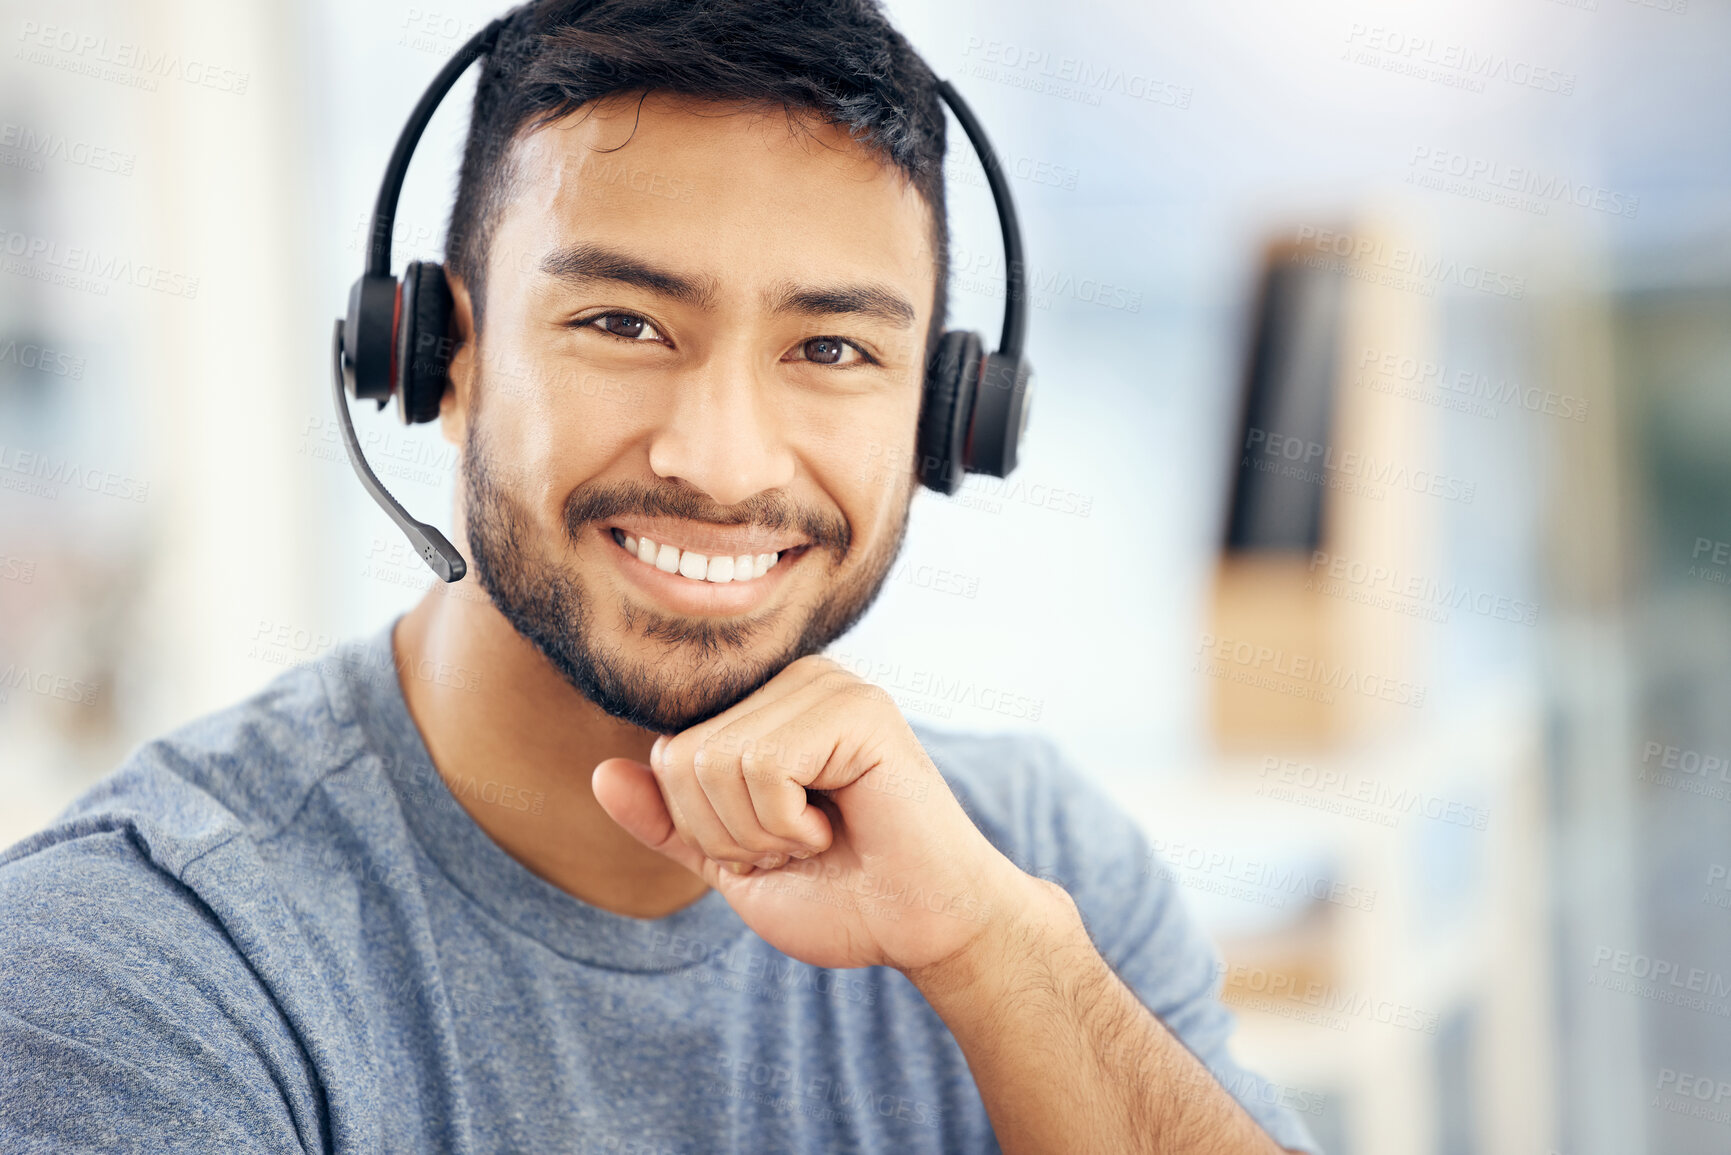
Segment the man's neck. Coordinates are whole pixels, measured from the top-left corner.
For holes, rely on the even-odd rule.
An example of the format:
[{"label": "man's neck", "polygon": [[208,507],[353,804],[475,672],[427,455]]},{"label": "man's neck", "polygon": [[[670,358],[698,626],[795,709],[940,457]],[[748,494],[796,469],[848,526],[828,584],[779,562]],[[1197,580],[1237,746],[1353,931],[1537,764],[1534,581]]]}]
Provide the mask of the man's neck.
[{"label": "man's neck", "polygon": [[590,786],[592,770],[607,757],[626,757],[647,764],[654,734],[611,718],[578,693],[468,582],[463,592],[437,585],[394,628],[392,640],[399,679],[411,717],[422,734],[436,769],[470,817],[503,849],[539,877],[595,907],[638,918],[661,918],[698,900],[708,889],[701,879],[630,837],[599,807]]}]

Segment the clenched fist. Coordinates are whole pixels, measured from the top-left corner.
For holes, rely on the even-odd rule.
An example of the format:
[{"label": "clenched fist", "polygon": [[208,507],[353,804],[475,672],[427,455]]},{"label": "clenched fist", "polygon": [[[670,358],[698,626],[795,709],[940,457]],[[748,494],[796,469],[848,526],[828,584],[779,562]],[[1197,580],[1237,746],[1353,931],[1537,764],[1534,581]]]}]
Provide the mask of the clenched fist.
[{"label": "clenched fist", "polygon": [[860,679],[830,659],[811,655],[787,666],[753,695],[699,726],[656,740],[649,767],[625,758],[605,759],[593,772],[593,794],[611,817],[640,841],[686,867],[720,891],[743,921],[771,946],[811,966],[838,968],[884,965],[907,971],[950,959],[1037,898],[1040,882],[1023,873],[975,828],[885,690]]}]

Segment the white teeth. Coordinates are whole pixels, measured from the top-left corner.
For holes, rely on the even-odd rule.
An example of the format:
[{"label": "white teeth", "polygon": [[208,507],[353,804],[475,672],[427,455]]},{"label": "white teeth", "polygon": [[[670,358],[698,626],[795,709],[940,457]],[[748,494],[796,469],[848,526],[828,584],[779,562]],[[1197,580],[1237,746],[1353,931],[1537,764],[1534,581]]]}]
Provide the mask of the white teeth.
[{"label": "white teeth", "polygon": [[687,578],[719,584],[723,583],[749,581],[761,576],[777,563],[780,554],[772,552],[711,557],[692,551],[683,551],[669,544],[657,543],[646,537],[635,537],[621,533],[626,550],[642,561],[666,573],[678,573]]}]

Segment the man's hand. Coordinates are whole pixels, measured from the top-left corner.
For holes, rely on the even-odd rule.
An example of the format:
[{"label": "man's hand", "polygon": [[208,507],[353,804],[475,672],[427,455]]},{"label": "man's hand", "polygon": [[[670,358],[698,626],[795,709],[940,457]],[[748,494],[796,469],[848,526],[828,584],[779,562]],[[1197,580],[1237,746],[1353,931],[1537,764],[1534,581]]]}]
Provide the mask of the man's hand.
[{"label": "man's hand", "polygon": [[611,817],[640,841],[691,870],[723,895],[751,930],[783,953],[814,966],[839,968],[884,965],[906,971],[956,959],[988,940],[983,935],[1042,905],[1041,882],[1015,868],[974,826],[888,695],[827,658],[812,655],[789,665],[749,698],[702,724],[656,742],[650,767],[622,758],[604,760],[593,772],[594,795]]}]

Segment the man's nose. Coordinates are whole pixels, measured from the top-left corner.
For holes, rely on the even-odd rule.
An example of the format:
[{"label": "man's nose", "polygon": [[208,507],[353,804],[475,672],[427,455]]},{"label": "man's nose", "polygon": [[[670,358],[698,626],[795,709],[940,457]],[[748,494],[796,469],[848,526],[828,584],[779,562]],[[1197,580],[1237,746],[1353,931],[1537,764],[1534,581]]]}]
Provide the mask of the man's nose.
[{"label": "man's nose", "polygon": [[772,385],[740,357],[725,361],[717,357],[673,385],[673,395],[665,417],[650,443],[650,465],[657,476],[681,479],[701,489],[720,505],[731,506],[762,491],[789,485],[795,474],[795,457],[787,441],[783,418],[770,395]]}]

